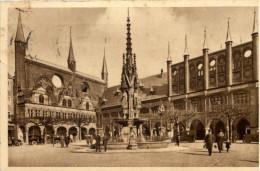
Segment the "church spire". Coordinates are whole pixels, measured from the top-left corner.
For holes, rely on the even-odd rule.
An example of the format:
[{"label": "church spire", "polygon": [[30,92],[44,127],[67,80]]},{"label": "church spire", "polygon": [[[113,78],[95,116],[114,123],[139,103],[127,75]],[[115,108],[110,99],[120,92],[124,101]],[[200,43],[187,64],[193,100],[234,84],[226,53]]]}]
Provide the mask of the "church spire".
[{"label": "church spire", "polygon": [[232,41],[231,37],[230,28],[229,23],[230,25],[230,18],[228,18],[228,26],[227,31],[226,42]]},{"label": "church spire", "polygon": [[[107,86],[108,80],[108,74],[106,61],[105,54],[105,47],[104,45],[104,50],[103,65],[101,75],[102,79],[106,82],[106,86]],[[106,44],[106,37],[105,39],[105,46]]]},{"label": "church spire", "polygon": [[67,63],[68,61],[68,67],[71,71],[75,72],[76,70],[76,62],[74,57],[73,48],[72,41],[71,30],[71,26],[70,29],[70,45],[68,58]]},{"label": "church spire", "polygon": [[207,41],[206,36],[206,28],[205,26],[204,33],[204,38],[203,49],[208,49]]},{"label": "church spire", "polygon": [[[108,73],[107,68],[106,60],[105,56],[105,52],[106,50],[104,45],[104,54],[103,61],[102,74],[104,73]],[[106,43],[106,37],[105,39],[105,45]]]},{"label": "church spire", "polygon": [[256,11],[254,11],[254,17],[253,26],[253,30],[252,34],[259,32],[258,31],[257,27],[258,25],[257,26],[256,15]]},{"label": "church spire", "polygon": [[187,35],[185,33],[185,48],[184,53],[185,57],[187,55],[189,55],[188,50],[187,39]]},{"label": "church spire", "polygon": [[19,11],[18,23],[17,27],[17,31],[15,41],[18,42],[25,42],[25,40],[23,30],[21,18],[21,15]]},{"label": "church spire", "polygon": [[167,61],[172,61],[170,51],[170,42],[168,42],[168,56]]}]

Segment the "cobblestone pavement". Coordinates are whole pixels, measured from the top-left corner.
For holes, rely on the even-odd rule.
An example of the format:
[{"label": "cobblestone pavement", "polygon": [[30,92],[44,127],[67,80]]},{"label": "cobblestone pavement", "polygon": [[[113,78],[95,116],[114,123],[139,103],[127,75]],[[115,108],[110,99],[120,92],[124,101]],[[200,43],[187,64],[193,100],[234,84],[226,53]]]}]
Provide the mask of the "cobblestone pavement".
[{"label": "cobblestone pavement", "polygon": [[187,143],[181,143],[179,147],[172,143],[165,149],[148,149],[140,150],[142,149],[132,150],[113,150],[105,152],[104,151],[96,153],[94,149],[90,149],[86,145],[84,141],[77,143],[71,143],[69,148],[61,148],[59,144],[54,147],[51,145],[36,145],[32,146],[26,145],[18,147],[9,147],[9,166],[42,167],[87,167],[115,167],[119,166],[132,167],[177,167],[196,167],[194,166],[203,167],[226,167],[230,166],[237,167],[259,167],[259,144],[249,144],[237,143],[231,145],[231,149],[229,153],[224,150],[221,154],[214,148],[212,156],[208,156],[207,150],[203,148],[203,142]]}]

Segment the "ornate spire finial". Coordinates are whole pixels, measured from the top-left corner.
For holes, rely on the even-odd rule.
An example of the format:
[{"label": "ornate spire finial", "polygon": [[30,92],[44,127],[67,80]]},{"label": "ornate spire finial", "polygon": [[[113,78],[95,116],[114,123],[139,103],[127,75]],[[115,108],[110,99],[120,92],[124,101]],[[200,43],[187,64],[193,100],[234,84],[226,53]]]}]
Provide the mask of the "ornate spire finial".
[{"label": "ornate spire finial", "polygon": [[254,17],[253,26],[253,30],[252,34],[255,33],[259,32],[258,31],[257,27],[258,25],[257,26],[256,15],[256,9],[254,9]]},{"label": "ornate spire finial", "polygon": [[231,36],[230,29],[230,25],[229,27],[230,23],[230,18],[228,18],[228,26],[227,31],[226,42],[232,41]]},{"label": "ornate spire finial", "polygon": [[167,61],[171,61],[172,59],[171,60],[170,47],[170,42],[168,42],[168,57]]},{"label": "ornate spire finial", "polygon": [[204,34],[204,40],[203,49],[208,49],[206,37],[206,27],[205,25]]},{"label": "ornate spire finial", "polygon": [[19,11],[19,13],[18,22],[16,36],[15,41],[20,42],[18,41],[22,42],[26,42],[25,41],[23,30],[21,18],[21,15]]},{"label": "ornate spire finial", "polygon": [[187,35],[185,33],[185,47],[184,54],[185,56],[190,54],[188,52],[187,39]]},{"label": "ornate spire finial", "polygon": [[106,60],[105,55],[105,49],[106,41],[106,37],[105,40],[104,51],[103,64],[102,71],[102,75],[106,73],[108,73],[107,68]]}]

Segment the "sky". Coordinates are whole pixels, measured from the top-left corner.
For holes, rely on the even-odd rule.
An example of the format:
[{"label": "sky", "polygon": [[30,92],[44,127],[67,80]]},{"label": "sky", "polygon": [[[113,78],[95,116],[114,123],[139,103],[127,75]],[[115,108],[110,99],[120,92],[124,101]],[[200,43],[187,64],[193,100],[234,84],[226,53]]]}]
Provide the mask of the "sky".
[{"label": "sky", "polygon": [[[104,50],[104,46],[108,72],[108,87],[120,84],[122,65],[122,54],[125,53],[126,45],[126,31],[127,8],[40,8],[22,9],[26,12],[21,12],[21,15],[25,38],[26,39],[31,32],[28,44],[27,55],[35,56],[40,59],[56,64],[67,67],[67,60],[69,51],[70,27],[72,28],[72,36],[74,55],[77,63],[76,70],[101,78]],[[253,28],[254,7],[181,7],[169,8],[170,7],[147,8],[138,7],[129,9],[131,24],[132,47],[137,59],[137,69],[139,78],[142,78],[160,73],[162,68],[165,73],[167,69],[166,61],[168,56],[168,42],[170,42],[170,48],[173,64],[183,61],[184,48],[185,42],[185,34],[187,34],[188,49],[191,59],[202,55],[205,26],[207,31],[207,43],[209,48],[209,52],[213,52],[225,47],[225,43],[227,31],[227,22],[229,17],[232,41],[234,46],[246,42],[251,41],[251,35]],[[10,74],[14,75],[14,40],[16,32],[19,11],[11,7],[8,11],[8,69]]]}]

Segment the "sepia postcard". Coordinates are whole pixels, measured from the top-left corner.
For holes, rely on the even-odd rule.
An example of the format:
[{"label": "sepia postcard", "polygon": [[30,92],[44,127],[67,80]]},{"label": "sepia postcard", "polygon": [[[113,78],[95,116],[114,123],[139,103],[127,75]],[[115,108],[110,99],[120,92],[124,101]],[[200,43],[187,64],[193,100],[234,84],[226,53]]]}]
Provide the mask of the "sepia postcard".
[{"label": "sepia postcard", "polygon": [[84,170],[88,169],[99,170],[198,170],[214,169],[219,170],[259,170],[259,164],[259,2],[246,0],[230,1],[100,1],[78,2],[0,2],[1,43],[0,90],[1,94],[0,141],[1,151],[0,170]]}]

